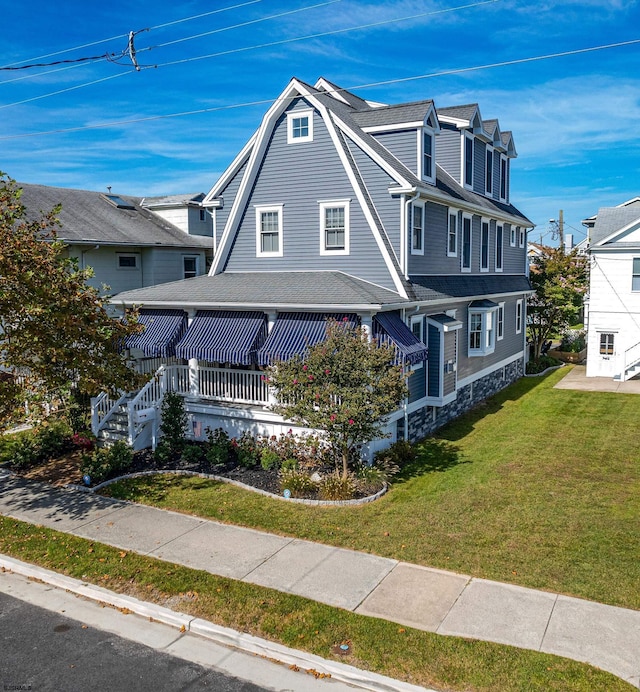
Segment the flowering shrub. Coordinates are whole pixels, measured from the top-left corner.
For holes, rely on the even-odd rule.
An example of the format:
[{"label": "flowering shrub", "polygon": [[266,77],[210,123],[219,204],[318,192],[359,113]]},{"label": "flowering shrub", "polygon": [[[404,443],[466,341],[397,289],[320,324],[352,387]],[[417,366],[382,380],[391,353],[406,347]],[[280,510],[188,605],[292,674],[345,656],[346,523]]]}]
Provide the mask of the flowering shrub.
[{"label": "flowering shrub", "polygon": [[232,449],[228,434],[221,428],[217,428],[213,430],[206,428],[207,441],[206,458],[209,465],[213,467],[225,465],[228,462]]},{"label": "flowering shrub", "polygon": [[296,498],[305,497],[317,491],[317,483],[313,481],[307,472],[295,469],[282,470],[280,476],[280,491],[289,490],[292,497]]},{"label": "flowering shrub", "polygon": [[233,444],[234,440],[232,440],[232,447],[234,445],[239,465],[249,467],[256,466],[260,461],[260,450],[257,441],[248,431],[244,431],[239,439],[235,440],[236,444]]},{"label": "flowering shrub", "polygon": [[94,437],[86,434],[74,433],[71,439],[72,442],[75,447],[81,450],[88,451],[92,450],[95,446],[96,441]]}]

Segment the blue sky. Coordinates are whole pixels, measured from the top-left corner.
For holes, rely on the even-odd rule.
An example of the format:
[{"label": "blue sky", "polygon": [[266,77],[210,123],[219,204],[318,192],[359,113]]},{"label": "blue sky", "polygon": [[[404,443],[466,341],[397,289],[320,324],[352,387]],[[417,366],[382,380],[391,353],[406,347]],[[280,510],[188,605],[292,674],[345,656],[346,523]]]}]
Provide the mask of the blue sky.
[{"label": "blue sky", "polygon": [[[640,39],[640,0],[541,0],[406,0],[378,2],[367,0],[197,0],[186,2],[110,0],[106,3],[66,0],[60,4],[35,0],[3,7],[3,41],[0,50],[0,67],[122,53],[129,31],[151,28],[135,36],[136,57],[143,70],[135,71],[128,57],[115,62],[97,60],[33,69],[0,72],[0,169],[19,181],[52,185],[148,196],[209,190],[259,124],[262,115],[293,75],[312,84],[321,75],[369,100],[394,103],[433,98],[438,107],[478,102],[483,118],[498,118],[502,130],[512,130],[519,157],[512,166],[512,200],[536,225],[530,239],[552,243],[548,222],[563,208],[567,233],[583,238],[582,220],[604,206],[613,206],[640,194],[640,43],[477,70],[453,71]],[[156,117],[205,110],[209,112],[173,117]],[[301,38],[329,32],[340,32],[313,38]]]}]

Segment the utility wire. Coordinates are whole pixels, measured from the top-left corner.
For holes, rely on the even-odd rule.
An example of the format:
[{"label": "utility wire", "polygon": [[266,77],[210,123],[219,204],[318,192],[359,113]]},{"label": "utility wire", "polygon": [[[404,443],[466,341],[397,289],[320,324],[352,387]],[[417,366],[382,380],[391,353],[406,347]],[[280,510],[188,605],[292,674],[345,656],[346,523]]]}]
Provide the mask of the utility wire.
[{"label": "utility wire", "polygon": [[[90,47],[122,38],[128,38],[128,33],[118,35],[69,48],[23,60],[10,63],[0,68],[2,70],[24,63],[30,63],[77,50],[81,50]],[[263,0],[249,0],[249,1],[223,8],[218,9],[153,26],[146,29],[149,31],[162,28],[212,15],[258,3]]]}]

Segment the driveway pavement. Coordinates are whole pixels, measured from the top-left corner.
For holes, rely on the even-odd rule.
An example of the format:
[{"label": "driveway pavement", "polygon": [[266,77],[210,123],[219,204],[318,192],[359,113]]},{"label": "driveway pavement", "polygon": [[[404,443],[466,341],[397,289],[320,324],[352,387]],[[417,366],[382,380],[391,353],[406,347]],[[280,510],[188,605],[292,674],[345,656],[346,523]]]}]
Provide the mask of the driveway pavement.
[{"label": "driveway pavement", "polygon": [[640,612],[419,566],[366,554],[228,525],[145,506],[131,504],[68,489],[64,490],[17,478],[0,469],[0,514],[42,525],[127,550],[200,569],[216,574],[296,594],[333,606],[436,633],[491,641],[560,655],[595,665],[640,687]]}]

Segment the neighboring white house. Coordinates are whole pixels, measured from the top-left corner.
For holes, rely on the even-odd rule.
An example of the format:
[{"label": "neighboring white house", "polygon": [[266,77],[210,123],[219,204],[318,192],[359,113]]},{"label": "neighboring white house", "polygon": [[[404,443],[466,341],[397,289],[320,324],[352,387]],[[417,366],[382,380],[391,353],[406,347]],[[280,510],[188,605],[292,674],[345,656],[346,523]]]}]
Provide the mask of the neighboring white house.
[{"label": "neighboring white house", "polygon": [[210,213],[199,206],[204,194],[141,199],[136,197],[91,191],[19,183],[22,193],[21,202],[26,207],[28,218],[36,218],[41,211],[49,211],[60,204],[58,236],[66,245],[69,257],[76,257],[80,268],[93,267],[94,276],[89,283],[102,290],[103,285],[109,286],[105,291],[113,294],[162,283],[201,276],[207,273],[213,257],[213,223]]},{"label": "neighboring white house", "polygon": [[590,278],[588,332],[587,376],[602,376],[624,381],[640,373],[640,196],[612,208],[601,208],[596,215],[583,221],[589,232]]}]

